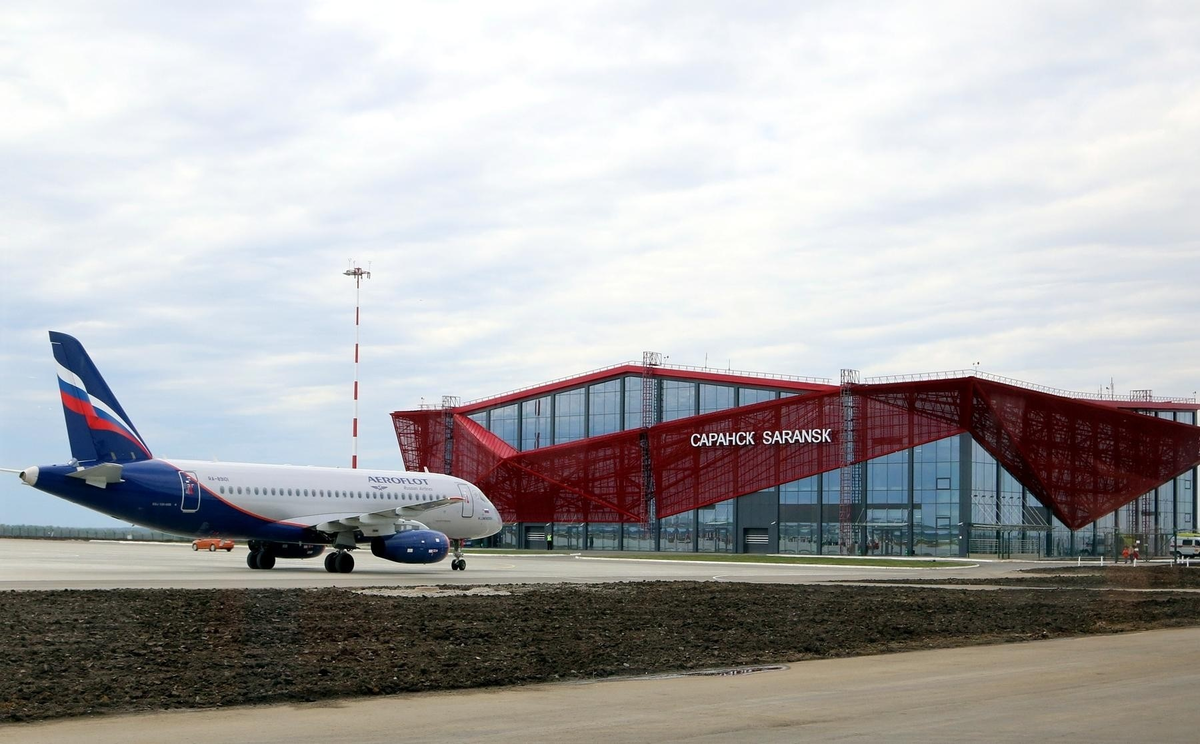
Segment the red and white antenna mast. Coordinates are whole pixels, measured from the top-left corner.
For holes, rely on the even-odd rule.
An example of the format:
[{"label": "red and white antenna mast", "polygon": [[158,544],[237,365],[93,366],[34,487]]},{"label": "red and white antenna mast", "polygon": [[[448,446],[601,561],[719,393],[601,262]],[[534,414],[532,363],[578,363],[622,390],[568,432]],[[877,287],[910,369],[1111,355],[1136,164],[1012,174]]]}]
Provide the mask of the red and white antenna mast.
[{"label": "red and white antenna mast", "polygon": [[349,269],[344,272],[345,275],[354,277],[356,282],[355,334],[354,355],[354,378],[353,393],[354,409],[352,429],[352,449],[351,468],[356,469],[357,465],[358,411],[359,389],[359,337],[360,315],[360,302],[361,286],[363,279],[370,278],[371,274],[369,270],[364,270],[352,262]]}]

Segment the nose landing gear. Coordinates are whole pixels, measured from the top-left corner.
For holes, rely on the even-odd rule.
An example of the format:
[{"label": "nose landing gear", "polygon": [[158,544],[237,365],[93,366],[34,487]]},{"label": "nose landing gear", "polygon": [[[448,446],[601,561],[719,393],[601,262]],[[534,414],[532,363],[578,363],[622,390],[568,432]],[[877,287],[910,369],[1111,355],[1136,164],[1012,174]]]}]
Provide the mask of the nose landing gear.
[{"label": "nose landing gear", "polygon": [[324,561],[324,565],[326,570],[331,573],[349,573],[353,571],[354,565],[354,560],[349,551],[343,550],[338,550],[327,555]]},{"label": "nose landing gear", "polygon": [[451,545],[453,549],[454,558],[451,563],[452,570],[457,570],[466,571],[466,562],[463,556],[463,546],[464,540],[460,539],[451,539]]}]

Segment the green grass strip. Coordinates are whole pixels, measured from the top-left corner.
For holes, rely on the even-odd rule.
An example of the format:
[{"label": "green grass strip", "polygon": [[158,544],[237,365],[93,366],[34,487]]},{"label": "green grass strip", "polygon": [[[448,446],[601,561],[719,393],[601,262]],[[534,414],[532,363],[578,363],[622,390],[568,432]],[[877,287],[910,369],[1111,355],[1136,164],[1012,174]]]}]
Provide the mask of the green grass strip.
[{"label": "green grass strip", "polygon": [[822,565],[856,567],[923,568],[961,568],[972,567],[978,564],[960,560],[859,557],[704,553],[640,552],[558,550],[553,551],[469,548],[464,552],[471,554],[509,555],[516,556],[545,555],[577,555],[593,558],[614,558],[640,560],[664,560],[733,563],[761,563],[803,565]]}]

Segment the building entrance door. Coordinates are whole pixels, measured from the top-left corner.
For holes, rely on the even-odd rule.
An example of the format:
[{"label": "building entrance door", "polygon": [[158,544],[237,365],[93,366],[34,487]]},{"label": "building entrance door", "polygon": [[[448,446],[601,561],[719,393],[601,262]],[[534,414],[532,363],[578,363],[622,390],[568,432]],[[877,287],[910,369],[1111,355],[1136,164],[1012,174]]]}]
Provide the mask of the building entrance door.
[{"label": "building entrance door", "polygon": [[907,525],[887,525],[878,527],[873,527],[868,530],[867,545],[867,555],[902,556],[906,554],[907,542]]}]

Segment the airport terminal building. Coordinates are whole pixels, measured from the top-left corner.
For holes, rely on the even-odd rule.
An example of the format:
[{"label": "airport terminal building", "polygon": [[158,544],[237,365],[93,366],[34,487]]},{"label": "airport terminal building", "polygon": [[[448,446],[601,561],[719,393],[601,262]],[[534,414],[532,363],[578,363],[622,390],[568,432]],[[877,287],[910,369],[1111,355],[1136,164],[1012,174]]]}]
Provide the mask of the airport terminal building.
[{"label": "airport terminal building", "polygon": [[1196,530],[1200,429],[1195,398],[1163,398],[1142,390],[1125,397],[1069,393],[971,371],[859,380],[856,372],[844,369],[840,381],[663,365],[658,354],[646,353],[641,364],[631,362],[463,404],[446,397],[441,405],[391,414],[406,467],[454,474],[475,482],[493,499],[507,524],[497,544],[525,548],[545,547],[548,534],[556,548],[653,551],[944,556],[1114,554],[1136,536],[1150,555],[1166,554],[1172,534]]}]

